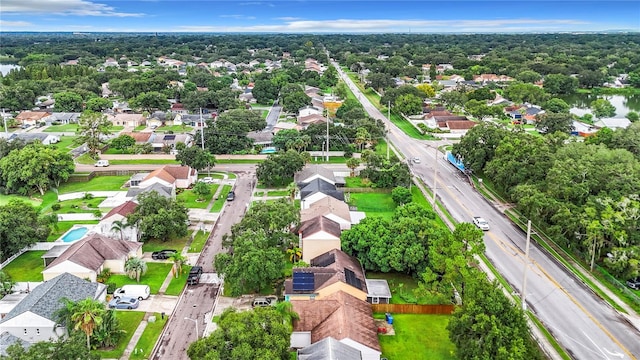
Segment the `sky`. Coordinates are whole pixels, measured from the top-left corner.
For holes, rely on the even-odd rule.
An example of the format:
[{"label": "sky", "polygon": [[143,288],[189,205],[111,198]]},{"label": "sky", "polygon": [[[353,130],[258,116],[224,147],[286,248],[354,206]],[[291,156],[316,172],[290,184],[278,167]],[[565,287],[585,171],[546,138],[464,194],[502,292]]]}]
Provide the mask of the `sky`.
[{"label": "sky", "polygon": [[377,0],[300,0],[296,1],[274,0],[265,1],[241,0],[234,1],[196,0],[173,1],[165,0],[1,0],[0,5],[0,32],[19,31],[116,32],[207,32],[294,33],[487,33],[538,32],[575,32],[617,30],[640,31],[640,0],[600,1],[504,0],[500,1],[416,0],[411,1]]}]

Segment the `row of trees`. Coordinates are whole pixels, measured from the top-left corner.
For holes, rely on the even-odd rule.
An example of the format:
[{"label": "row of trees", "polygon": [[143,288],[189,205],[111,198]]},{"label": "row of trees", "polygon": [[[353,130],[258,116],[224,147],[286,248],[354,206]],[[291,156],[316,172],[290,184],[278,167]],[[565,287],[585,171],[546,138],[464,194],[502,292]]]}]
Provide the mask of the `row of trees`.
[{"label": "row of trees", "polygon": [[[604,129],[584,142],[572,141],[563,133],[548,133],[543,137],[536,137],[520,132],[514,132],[489,124],[482,124],[469,131],[459,144],[454,145],[453,152],[462,159],[467,167],[487,178],[503,193],[516,204],[519,210],[558,241],[578,254],[587,262],[597,262],[616,276],[624,279],[639,275],[640,254],[637,250],[640,242],[636,229],[640,226],[635,212],[640,211],[640,203],[637,198],[640,188],[640,154],[638,150],[640,123],[634,123],[629,128],[613,131]],[[611,254],[605,257],[601,254]]]}]

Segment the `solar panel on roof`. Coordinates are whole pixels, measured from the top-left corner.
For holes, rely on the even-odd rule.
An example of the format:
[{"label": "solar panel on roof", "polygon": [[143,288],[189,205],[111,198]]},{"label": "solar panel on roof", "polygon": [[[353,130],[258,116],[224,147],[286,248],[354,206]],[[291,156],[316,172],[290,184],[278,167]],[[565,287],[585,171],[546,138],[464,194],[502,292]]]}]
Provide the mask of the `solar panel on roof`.
[{"label": "solar panel on roof", "polygon": [[310,292],[314,290],[314,274],[305,272],[293,272],[293,291],[297,291]]},{"label": "solar panel on roof", "polygon": [[319,256],[310,264],[313,266],[321,267],[325,267],[334,263],[335,261],[335,254],[333,253],[326,253],[324,254]]},{"label": "solar panel on roof", "polygon": [[361,290],[363,290],[363,288],[361,280],[356,277],[355,273],[351,270],[345,268],[344,270],[345,274],[345,279],[347,283],[348,284]]},{"label": "solar panel on roof", "polygon": [[165,135],[163,139],[166,140],[175,140],[176,136],[175,134],[168,134],[170,135]]}]

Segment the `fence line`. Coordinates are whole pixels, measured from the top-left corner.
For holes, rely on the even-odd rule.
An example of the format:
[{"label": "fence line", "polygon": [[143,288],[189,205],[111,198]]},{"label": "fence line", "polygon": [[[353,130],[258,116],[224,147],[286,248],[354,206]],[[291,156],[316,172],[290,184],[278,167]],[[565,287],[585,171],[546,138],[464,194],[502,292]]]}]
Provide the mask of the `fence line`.
[{"label": "fence line", "polygon": [[348,187],[340,188],[340,187],[336,189],[345,193],[351,193],[349,192],[356,193],[391,193],[392,189],[380,188],[362,187],[358,188]]},{"label": "fence line", "polygon": [[0,270],[6,266],[15,259],[22,254],[28,250],[28,248],[24,248],[18,252],[10,257],[6,260],[4,262],[0,263]]},{"label": "fence line", "polygon": [[449,315],[454,312],[455,306],[453,305],[430,305],[408,304],[373,304],[371,305],[373,312],[384,312],[406,314],[442,314]]}]

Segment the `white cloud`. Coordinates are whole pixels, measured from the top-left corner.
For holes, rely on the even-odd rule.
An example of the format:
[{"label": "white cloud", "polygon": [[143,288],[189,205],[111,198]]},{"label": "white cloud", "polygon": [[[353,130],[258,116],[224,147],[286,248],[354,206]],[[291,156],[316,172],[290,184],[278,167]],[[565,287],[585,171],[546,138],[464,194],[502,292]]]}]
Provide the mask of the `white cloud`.
[{"label": "white cloud", "polygon": [[25,21],[12,21],[0,20],[0,27],[22,27],[33,26],[33,24]]},{"label": "white cloud", "polygon": [[286,21],[282,24],[238,26],[179,26],[175,31],[227,32],[286,32],[299,33],[310,32],[314,33],[329,32],[359,32],[368,33],[375,32],[379,33],[386,32],[504,32],[523,31],[545,31],[544,29],[551,31],[571,30],[580,25],[587,25],[586,21],[567,19],[548,19],[544,20],[530,19],[465,20],[408,20],[374,19],[367,20],[345,19],[338,19],[334,20],[298,20]]},{"label": "white cloud", "polygon": [[219,17],[224,18],[229,18],[241,20],[253,20],[257,17],[253,16],[249,16],[236,14],[232,14],[230,15],[219,15]]},{"label": "white cloud", "polygon": [[140,13],[130,13],[118,12],[114,7],[104,4],[97,3],[85,0],[48,0],[44,1],[40,0],[2,0],[2,12],[6,14],[8,13],[25,14],[50,14],[67,15],[90,16],[132,17],[137,17],[145,15]]},{"label": "white cloud", "polygon": [[302,18],[296,17],[278,17],[273,19],[277,20],[288,21],[292,21],[303,20]]}]

